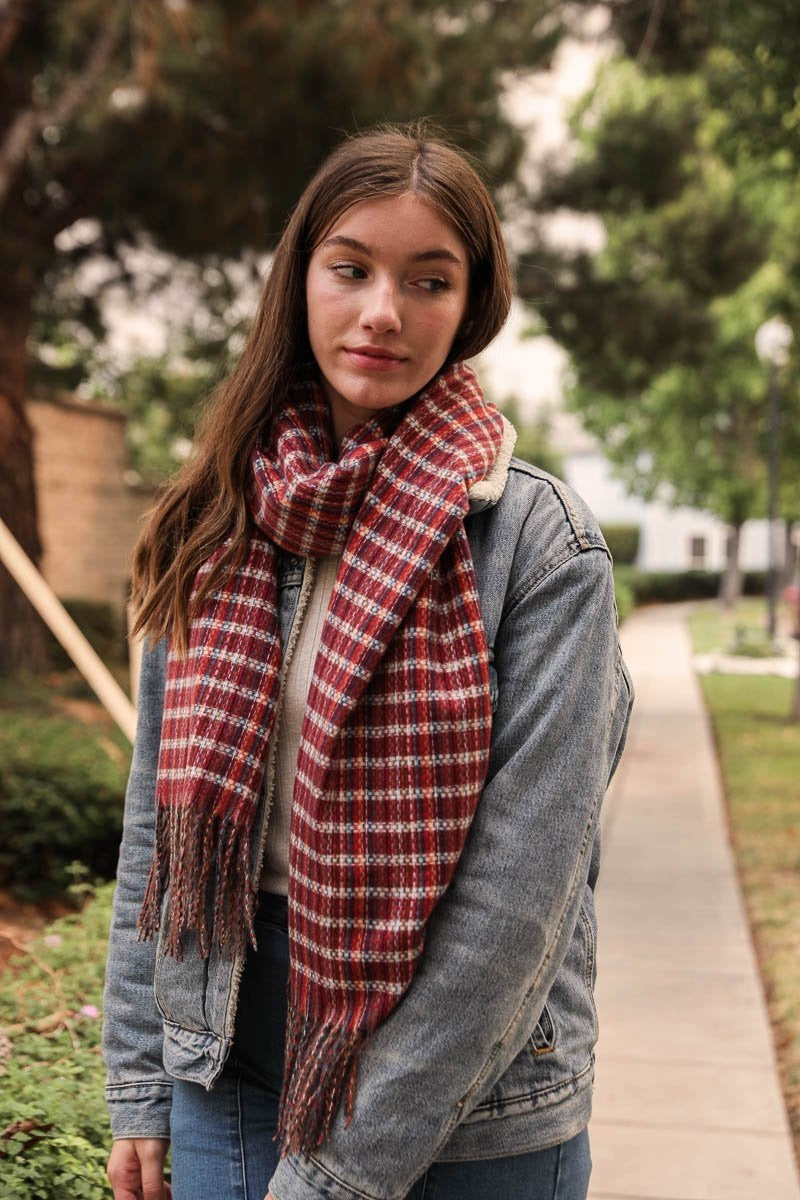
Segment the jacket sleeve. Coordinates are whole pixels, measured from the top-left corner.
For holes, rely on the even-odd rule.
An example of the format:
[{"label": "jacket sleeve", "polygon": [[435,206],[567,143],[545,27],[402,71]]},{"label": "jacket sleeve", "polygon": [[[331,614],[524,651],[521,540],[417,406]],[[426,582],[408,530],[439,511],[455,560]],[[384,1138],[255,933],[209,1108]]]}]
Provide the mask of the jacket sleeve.
[{"label": "jacket sleeve", "polygon": [[539,571],[513,584],[494,645],[499,691],[488,776],[464,850],[449,887],[429,919],[424,952],[415,977],[398,1007],[370,1038],[361,1055],[354,1113],[347,1128],[340,1111],[328,1140],[308,1159],[293,1155],[280,1160],[269,1187],[276,1200],[400,1200],[443,1147],[454,1127],[498,1080],[525,1044],[568,948],[578,918],[601,801],[622,747],[631,701],[618,646],[611,563],[603,547],[574,549],[542,577]]},{"label": "jacket sleeve", "polygon": [[106,1093],[113,1137],[168,1137],[172,1087],[162,1064],[162,1020],[155,1003],[153,985],[156,948],[153,942],[137,942],[136,925],[152,856],[155,827],[155,779],[160,737],[167,644],[160,642],[143,654],[140,682],[137,727],[131,768],[126,792],[124,820],[105,979],[102,1050],[107,1072]]}]

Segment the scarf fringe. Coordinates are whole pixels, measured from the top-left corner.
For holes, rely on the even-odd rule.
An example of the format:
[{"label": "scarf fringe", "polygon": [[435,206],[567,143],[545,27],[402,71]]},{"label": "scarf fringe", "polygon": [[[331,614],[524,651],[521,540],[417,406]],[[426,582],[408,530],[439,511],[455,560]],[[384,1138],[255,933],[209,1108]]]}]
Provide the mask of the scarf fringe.
[{"label": "scarf fringe", "polygon": [[176,809],[162,805],[158,812],[154,855],[137,924],[138,941],[151,940],[164,924],[163,949],[179,961],[183,958],[183,937],[189,930],[196,934],[201,955],[206,959],[214,948],[231,959],[245,952],[248,943],[256,948],[256,937],[253,923],[256,893],[250,879],[250,832],[194,804],[184,804]]},{"label": "scarf fringe", "polygon": [[296,1153],[308,1157],[328,1136],[340,1104],[344,1100],[345,1125],[349,1124],[354,1106],[358,1056],[368,1031],[362,1028],[353,1030],[328,1024],[320,1024],[318,1020],[300,1013],[290,1001],[287,1022],[286,1059],[276,1138],[280,1143],[280,1158]]}]

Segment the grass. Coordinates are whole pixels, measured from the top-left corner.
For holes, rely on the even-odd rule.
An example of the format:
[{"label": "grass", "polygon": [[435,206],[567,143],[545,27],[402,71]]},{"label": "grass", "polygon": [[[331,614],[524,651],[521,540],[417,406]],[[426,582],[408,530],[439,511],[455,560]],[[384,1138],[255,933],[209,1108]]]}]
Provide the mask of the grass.
[{"label": "grass", "polygon": [[[731,835],[763,977],[774,1032],[783,1086],[797,1151],[800,1158],[800,725],[788,720],[793,681],[777,677],[709,674],[700,679],[715,734],[728,805]],[[704,606],[691,615],[689,623],[696,652],[727,645],[729,628],[750,623],[755,615],[752,602],[745,602],[732,619],[723,619],[716,608]],[[763,604],[756,603],[758,622],[763,628]]]},{"label": "grass", "polygon": [[[766,621],[766,607],[764,599],[759,597],[748,597],[741,600],[733,613],[725,613],[717,602],[699,604],[692,613],[690,623],[695,653],[705,653],[717,650],[730,651],[738,639],[756,645],[767,642]],[[789,616],[781,605],[780,626],[788,628]]]}]

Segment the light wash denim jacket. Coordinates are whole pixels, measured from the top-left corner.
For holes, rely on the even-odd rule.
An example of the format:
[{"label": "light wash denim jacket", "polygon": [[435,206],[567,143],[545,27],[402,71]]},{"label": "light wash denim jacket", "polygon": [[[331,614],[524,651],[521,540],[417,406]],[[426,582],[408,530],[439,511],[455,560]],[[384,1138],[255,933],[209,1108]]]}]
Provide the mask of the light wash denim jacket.
[{"label": "light wash denim jacket", "polygon": [[[495,1157],[539,1149],[568,1139],[586,1127],[590,1114],[597,1020],[593,999],[595,968],[594,886],[599,868],[599,805],[622,750],[633,697],[619,650],[610,557],[589,509],[565,485],[522,461],[512,458],[500,500],[479,503],[466,519],[490,652],[493,718],[490,766],[471,830],[451,884],[429,918],[423,957],[404,999],[367,1042],[360,1056],[355,1111],[347,1129],[340,1113],[326,1142],[308,1159],[292,1156],[281,1160],[269,1186],[277,1200],[400,1200],[431,1162]],[[104,1052],[113,1137],[168,1136],[172,1075],[212,1087],[231,1049],[242,960],[199,956],[189,937],[180,964],[150,943],[136,943],[135,927],[152,852],[155,784],[165,664],[164,642],[145,654],[141,675],[138,727],[128,788],[105,991]],[[280,562],[280,616],[283,645],[290,651],[312,575],[310,564],[287,555]],[[262,803],[252,876],[259,879],[268,812]]]}]

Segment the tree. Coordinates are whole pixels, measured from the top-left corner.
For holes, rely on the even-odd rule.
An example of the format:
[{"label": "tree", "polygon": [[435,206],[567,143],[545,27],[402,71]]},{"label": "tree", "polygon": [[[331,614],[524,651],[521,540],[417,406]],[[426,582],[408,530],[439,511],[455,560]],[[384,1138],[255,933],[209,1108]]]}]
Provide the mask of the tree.
[{"label": "tree", "polygon": [[[574,378],[570,399],[632,490],[648,498],[656,494],[711,511],[731,527],[724,595],[731,601],[738,589],[738,534],[745,519],[764,513],[764,447],[767,383],[754,351],[754,332],[766,317],[779,311],[796,322],[798,309],[798,195],[795,127],[767,142],[761,135],[750,88],[774,86],[759,77],[758,59],[729,10],[723,23],[719,4],[676,0],[655,5],[625,0],[610,9],[622,52],[604,68],[575,114],[576,157],[566,170],[551,168],[537,203],[541,210],[568,208],[601,216],[606,246],[598,253],[552,251],[542,230],[535,259],[555,272],[558,287],[541,311],[552,333],[570,352]],[[797,389],[787,391],[787,432],[800,413]],[[755,37],[754,16],[764,5],[749,6],[746,26]],[[785,16],[799,32],[798,14],[787,10]],[[777,72],[788,90],[791,72]],[[783,497],[786,515],[792,501],[787,488]],[[797,455],[787,436],[785,454]],[[522,284],[533,295],[531,280]]]},{"label": "tree", "polygon": [[517,438],[514,448],[514,455],[556,476],[562,476],[564,472],[563,457],[553,443],[551,421],[548,413],[542,413],[533,418],[523,416],[522,407],[516,396],[505,398],[498,406],[517,431]]},{"label": "tree", "polygon": [[243,343],[248,319],[256,309],[263,268],[247,254],[211,268],[169,255],[144,251],[135,256],[132,285],[147,313],[148,345],[119,345],[118,328],[125,328],[127,311],[137,312],[137,300],[128,298],[126,310],[112,307],[119,297],[108,297],[112,313],[110,337],[92,317],[94,307],[103,296],[95,279],[82,280],[80,272],[40,299],[35,316],[29,362],[31,389],[46,394],[54,390],[75,393],[80,399],[109,404],[126,413],[127,463],[142,483],[160,485],[186,458],[200,410],[235,352]]},{"label": "tree", "polygon": [[[34,558],[38,558],[30,435],[24,412],[29,363],[27,346],[34,316],[86,258],[101,253],[117,265],[116,281],[131,282],[122,251],[148,238],[150,245],[213,270],[221,261],[274,246],[289,208],[306,179],[343,132],[375,123],[431,115],[483,164],[496,188],[513,181],[523,146],[521,136],[504,117],[500,97],[506,73],[544,65],[562,33],[553,0],[492,0],[488,3],[410,0],[294,0],[281,6],[248,0],[231,6],[219,0],[149,0],[111,5],[89,0],[53,5],[44,0],[20,0],[0,13],[0,277],[0,513]],[[0,569],[0,669],[42,666],[45,650],[37,622]],[[101,324],[97,296],[87,295],[72,318],[95,337]],[[93,238],[65,238],[81,218],[92,218]]]}]

